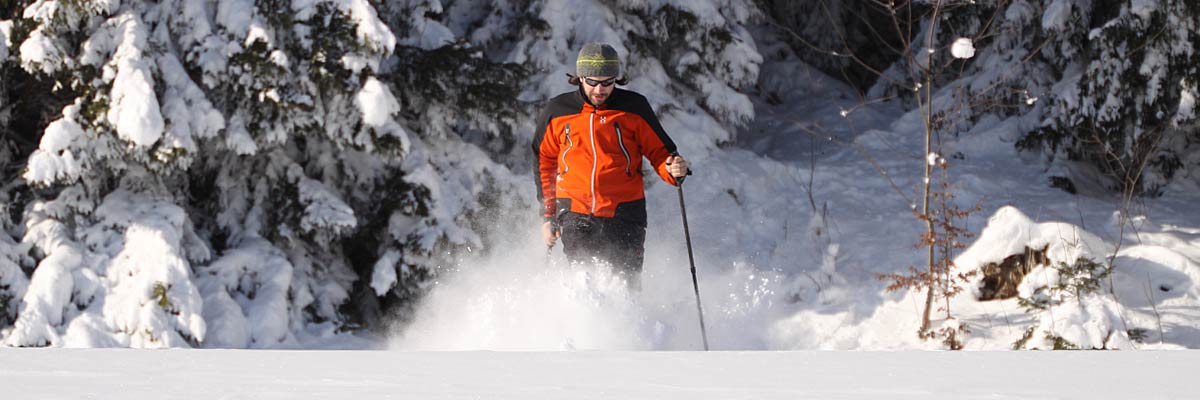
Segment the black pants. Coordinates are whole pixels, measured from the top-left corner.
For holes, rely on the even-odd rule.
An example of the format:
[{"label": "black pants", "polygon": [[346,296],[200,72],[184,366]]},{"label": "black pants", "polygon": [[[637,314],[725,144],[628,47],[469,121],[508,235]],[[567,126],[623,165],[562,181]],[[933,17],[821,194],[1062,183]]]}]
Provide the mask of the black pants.
[{"label": "black pants", "polygon": [[626,278],[630,288],[640,289],[640,274],[642,270],[644,257],[645,227],[637,223],[613,218],[595,217],[577,213],[569,212],[559,217],[564,252],[569,261],[588,263],[598,261],[607,263]]}]

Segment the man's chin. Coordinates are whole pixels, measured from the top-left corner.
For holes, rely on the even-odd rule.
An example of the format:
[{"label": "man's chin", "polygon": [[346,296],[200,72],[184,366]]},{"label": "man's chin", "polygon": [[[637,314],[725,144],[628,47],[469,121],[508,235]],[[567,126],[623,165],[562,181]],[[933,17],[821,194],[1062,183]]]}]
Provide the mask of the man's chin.
[{"label": "man's chin", "polygon": [[601,97],[597,97],[593,96],[591,99],[594,104],[598,105],[602,104],[607,100],[607,96]]}]

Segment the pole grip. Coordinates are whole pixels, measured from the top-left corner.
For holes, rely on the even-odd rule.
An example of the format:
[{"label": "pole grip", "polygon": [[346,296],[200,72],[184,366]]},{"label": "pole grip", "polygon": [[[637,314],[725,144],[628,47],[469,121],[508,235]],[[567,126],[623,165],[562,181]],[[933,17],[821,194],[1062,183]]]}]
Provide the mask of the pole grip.
[{"label": "pole grip", "polygon": [[[681,187],[686,177],[692,175],[692,171],[689,167],[687,172],[685,176],[681,177],[673,177],[676,181],[676,186],[677,186]],[[680,153],[676,152],[673,152],[669,154],[672,157],[678,157]]]}]

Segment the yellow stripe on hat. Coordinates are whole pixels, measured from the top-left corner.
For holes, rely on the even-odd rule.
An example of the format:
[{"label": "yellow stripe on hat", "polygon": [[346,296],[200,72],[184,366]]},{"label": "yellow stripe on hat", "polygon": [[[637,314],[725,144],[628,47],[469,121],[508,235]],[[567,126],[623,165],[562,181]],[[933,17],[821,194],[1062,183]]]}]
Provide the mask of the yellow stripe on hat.
[{"label": "yellow stripe on hat", "polygon": [[615,64],[619,64],[619,59],[593,58],[581,58],[577,60],[577,65],[596,66],[601,66]]}]

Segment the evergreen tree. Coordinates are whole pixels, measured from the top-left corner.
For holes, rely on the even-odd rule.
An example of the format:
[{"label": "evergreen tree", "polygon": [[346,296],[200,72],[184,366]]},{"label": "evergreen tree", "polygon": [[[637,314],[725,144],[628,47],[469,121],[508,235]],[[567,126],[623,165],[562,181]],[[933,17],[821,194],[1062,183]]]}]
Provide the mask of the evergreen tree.
[{"label": "evergreen tree", "polygon": [[1026,311],[1036,317],[1036,321],[1013,345],[1013,349],[1124,349],[1133,347],[1129,333],[1121,328],[1123,322],[1119,305],[1115,299],[1100,293],[1102,283],[1112,271],[1106,266],[1085,257],[1080,257],[1071,263],[1058,261],[1056,265],[1039,265],[1034,267],[1020,285],[1018,302]]},{"label": "evergreen tree", "polygon": [[[12,229],[15,199],[11,193],[14,185],[10,184],[19,173],[21,166],[18,161],[23,155],[23,138],[19,137],[11,128],[13,101],[10,95],[10,79],[14,69],[9,56],[9,39],[12,35],[13,25],[11,21],[0,21],[0,111],[0,141],[0,330],[12,325],[16,318],[21,298],[24,294],[28,285],[28,278],[20,267],[22,251],[14,239],[9,233]],[[10,10],[2,10],[7,14]]]},{"label": "evergreen tree", "polygon": [[[893,20],[891,10],[885,3],[871,0],[764,0],[760,1],[772,24],[784,29],[790,34],[782,36],[801,59],[831,76],[841,79],[861,90],[869,89],[878,77],[878,72],[895,63],[900,56],[905,41],[910,39],[909,20],[904,14]],[[908,12],[908,8],[899,8],[894,11],[902,14]]]},{"label": "evergreen tree", "polygon": [[[178,245],[186,226],[179,212],[154,212],[138,207],[128,208],[128,193],[170,197],[170,191],[153,171],[170,171],[180,163],[171,153],[188,146],[191,132],[164,136],[164,122],[152,81],[156,67],[155,53],[143,51],[151,39],[155,8],[137,4],[125,7],[113,2],[35,2],[26,8],[25,16],[36,26],[19,46],[21,64],[28,72],[45,74],[55,80],[57,87],[75,94],[74,102],[61,110],[62,117],[47,126],[38,149],[30,156],[22,177],[31,184],[49,189],[44,197],[32,201],[26,209],[24,244],[34,247],[37,264],[12,334],[6,338],[9,344],[19,346],[62,344],[64,331],[118,332],[113,342],[141,346],[181,345],[184,337],[202,340],[205,326],[199,317],[200,303]],[[135,254],[136,248],[151,243],[147,253]],[[146,258],[164,261],[143,266]],[[157,201],[141,205],[156,209]],[[104,280],[113,271],[112,281]]]},{"label": "evergreen tree", "polygon": [[[939,2],[945,6],[940,29],[935,34],[935,48],[916,51],[933,51],[934,64],[942,66],[936,81],[941,88],[934,101],[941,125],[955,132],[968,132],[979,117],[990,114],[1019,117],[1020,149],[1042,151],[1050,162],[1048,170],[1055,182],[1065,182],[1069,175],[1089,176],[1067,161],[1081,161],[1109,179],[1105,183],[1110,189],[1155,195],[1181,167],[1192,167],[1191,147],[1197,135],[1195,101],[1200,74],[1200,55],[1191,44],[1200,38],[1200,5],[1180,0],[1114,1],[1015,0],[992,3]],[[872,92],[873,97],[906,96],[905,72],[918,66],[906,65],[903,60],[888,70]],[[957,38],[971,38],[980,54],[966,61],[951,59],[948,49]],[[921,28],[914,43],[925,43],[929,30]],[[921,26],[929,26],[927,15]]]},{"label": "evergreen tree", "polygon": [[210,141],[202,151],[205,159],[189,171],[190,191],[205,219],[197,224],[211,228],[213,246],[222,254],[211,263],[198,269],[207,304],[214,304],[205,313],[210,322],[227,330],[209,345],[233,347],[295,346],[306,332],[327,332],[345,327],[355,310],[343,311],[357,278],[341,242],[361,229],[359,212],[365,205],[354,201],[378,190],[391,174],[404,174],[400,164],[410,145],[407,131],[390,117],[398,110],[394,95],[376,78],[381,62],[392,50],[396,39],[365,2],[277,2],[222,4],[185,13],[177,40],[193,43],[184,60],[200,73],[216,109],[225,118],[224,141]]},{"label": "evergreen tree", "polygon": [[340,311],[356,278],[338,242],[359,226],[355,211],[347,200],[370,190],[390,171],[398,170],[409,145],[406,130],[389,117],[398,110],[393,94],[375,77],[382,60],[391,53],[396,40],[366,1],[271,2],[101,2],[37,1],[24,14],[37,25],[19,47],[22,68],[51,77],[76,98],[47,129],[24,171],[24,179],[49,193],[25,209],[26,243],[37,249],[37,262],[16,328],[6,339],[12,345],[58,345],[75,333],[90,337],[116,331],[111,345],[172,346],[203,343],[209,325],[219,328],[213,345],[269,347],[295,345],[295,334],[315,325],[341,326],[348,318]]},{"label": "evergreen tree", "polygon": [[571,72],[576,51],[587,41],[607,41],[622,49],[632,88],[648,95],[671,133],[682,137],[681,150],[699,156],[735,140],[732,129],[754,117],[749,100],[738,91],[756,82],[759,59],[746,25],[759,14],[749,2],[732,0],[713,3],[549,1],[324,0],[128,1],[37,0],[25,4],[20,16],[3,25],[14,73],[30,76],[25,90],[48,89],[19,103],[22,134],[34,137],[24,146],[5,137],[0,146],[6,156],[0,242],[0,332],[8,345],[279,347],[302,345],[307,338],[365,326],[380,326],[383,317],[404,311],[424,290],[439,266],[451,265],[461,249],[485,247],[536,203],[526,173],[532,116],[543,99],[570,89],[561,73]]},{"label": "evergreen tree", "polygon": [[[1062,83],[1056,85],[1046,119],[1042,127],[1027,138],[1026,144],[1041,143],[1073,160],[1087,161],[1115,180],[1111,185],[1118,189],[1151,194],[1158,193],[1182,165],[1181,160],[1197,134],[1195,104],[1200,82],[1200,52],[1193,46],[1200,37],[1200,4],[1183,0],[1126,1],[1101,1],[1076,5],[1064,25],[1072,38],[1087,38],[1078,44],[1083,50],[1065,70]],[[1059,1],[1049,6],[1068,7]],[[1045,26],[1057,22],[1045,18]]]}]

